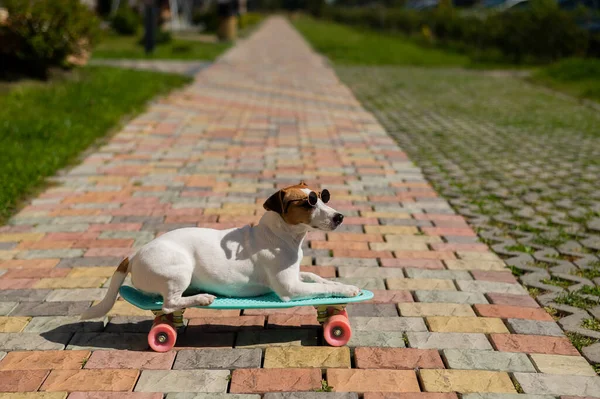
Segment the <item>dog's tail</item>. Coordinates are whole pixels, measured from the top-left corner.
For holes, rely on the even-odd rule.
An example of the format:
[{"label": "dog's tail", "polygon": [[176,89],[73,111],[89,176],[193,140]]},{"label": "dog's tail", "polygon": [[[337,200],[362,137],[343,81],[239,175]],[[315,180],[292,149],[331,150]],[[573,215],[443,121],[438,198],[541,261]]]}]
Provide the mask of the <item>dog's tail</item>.
[{"label": "dog's tail", "polygon": [[119,290],[129,272],[129,259],[125,258],[119,265],[112,277],[106,296],[97,304],[91,307],[81,314],[80,319],[83,320],[93,319],[101,317],[107,314],[115,304]]}]

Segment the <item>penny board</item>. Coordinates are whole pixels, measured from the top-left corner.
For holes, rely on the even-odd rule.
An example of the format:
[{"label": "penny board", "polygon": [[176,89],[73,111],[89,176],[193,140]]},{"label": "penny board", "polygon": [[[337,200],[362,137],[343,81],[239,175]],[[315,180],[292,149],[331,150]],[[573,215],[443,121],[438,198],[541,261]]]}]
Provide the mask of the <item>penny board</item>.
[{"label": "penny board", "polygon": [[[351,303],[366,301],[372,299],[375,295],[370,291],[361,289],[361,293],[355,297],[331,297],[297,300],[284,302],[274,293],[254,297],[244,298],[217,296],[213,303],[207,306],[203,306],[200,308],[219,309],[261,309],[288,308],[300,306],[343,305]],[[143,310],[158,310],[162,309],[163,301],[161,296],[148,294],[138,290],[130,286],[122,286],[119,292],[122,297],[128,302]]]}]

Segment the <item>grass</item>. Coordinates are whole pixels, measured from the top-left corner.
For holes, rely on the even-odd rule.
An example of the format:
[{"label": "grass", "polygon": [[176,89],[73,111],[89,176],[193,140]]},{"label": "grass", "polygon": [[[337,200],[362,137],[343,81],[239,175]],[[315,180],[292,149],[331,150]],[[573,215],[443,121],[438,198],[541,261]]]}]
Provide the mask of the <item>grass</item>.
[{"label": "grass", "polygon": [[590,319],[584,319],[582,323],[582,327],[592,330],[596,331],[600,331],[600,321],[595,319]]},{"label": "grass", "polygon": [[597,301],[593,300],[583,297],[576,292],[571,292],[559,295],[554,301],[554,302],[571,306],[577,307],[583,309],[588,309],[599,305],[600,301],[596,300]]},{"label": "grass", "polygon": [[566,331],[565,333],[575,347],[581,352],[582,348],[593,344],[597,342],[598,342],[598,340],[593,338],[588,337],[580,334]]},{"label": "grass", "polygon": [[537,73],[532,76],[532,81],[541,83],[549,86],[555,89],[560,90],[577,97],[587,98],[595,100],[600,100],[600,60],[596,59],[566,59],[548,67],[540,69]]},{"label": "grass", "polygon": [[231,46],[227,43],[206,43],[198,41],[174,38],[168,43],[160,44],[156,46],[153,53],[147,56],[142,45],[138,44],[139,36],[121,36],[109,34],[97,45],[92,54],[93,58],[116,59],[122,58],[129,59],[163,59],[186,60],[195,60],[212,61]]},{"label": "grass", "polygon": [[541,280],[542,283],[559,287],[564,288],[566,288],[576,283],[574,283],[574,282],[562,279],[558,277],[553,276],[548,279]]},{"label": "grass", "polygon": [[0,86],[0,182],[0,222],[11,215],[24,197],[34,192],[46,178],[73,161],[79,153],[116,126],[123,117],[142,110],[147,101],[158,94],[165,93],[186,83],[189,79],[178,75],[126,70],[104,67],[88,67],[75,71],[69,76],[60,78],[48,83],[34,82],[23,82]]},{"label": "grass", "polygon": [[335,63],[351,65],[403,65],[436,67],[443,66],[466,66],[470,62],[468,57],[458,54],[442,50],[426,48],[413,43],[399,35],[384,34],[355,28],[329,22],[320,21],[304,16],[292,20],[295,26],[311,44],[315,50],[327,56]]}]

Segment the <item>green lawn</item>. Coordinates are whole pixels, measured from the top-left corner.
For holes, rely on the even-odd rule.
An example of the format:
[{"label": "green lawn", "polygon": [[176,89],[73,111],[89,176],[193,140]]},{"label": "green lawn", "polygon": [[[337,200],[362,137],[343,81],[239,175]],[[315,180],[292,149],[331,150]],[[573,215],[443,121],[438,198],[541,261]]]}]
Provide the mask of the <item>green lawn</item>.
[{"label": "green lawn", "polygon": [[308,17],[300,17],[293,22],[295,26],[311,44],[315,50],[327,56],[335,63],[354,65],[402,65],[425,66],[466,66],[470,62],[468,57],[447,51],[422,47],[398,35],[389,35],[366,30],[360,30],[355,28],[329,22],[315,20]]},{"label": "green lawn", "polygon": [[532,76],[532,81],[542,83],[558,90],[564,91],[574,96],[592,99],[600,102],[600,59],[568,59],[542,69]]},{"label": "green lawn", "polygon": [[186,60],[195,60],[212,61],[231,46],[227,43],[206,43],[193,40],[173,39],[171,42],[157,45],[153,53],[149,56],[145,54],[144,47],[138,43],[140,38],[136,36],[120,36],[109,34],[103,38],[101,42],[97,45],[92,54],[93,58],[116,59],[120,58],[133,59],[163,59]]},{"label": "green lawn", "polygon": [[159,94],[165,93],[188,82],[188,78],[176,75],[128,70],[105,67],[87,67],[76,71],[70,76],[54,80],[50,83],[24,82],[13,84],[0,84],[0,182],[0,221],[11,215],[24,197],[34,192],[42,183],[46,177],[54,175],[57,170],[69,164],[83,150],[117,126],[124,116],[130,115],[143,109],[148,100]]}]

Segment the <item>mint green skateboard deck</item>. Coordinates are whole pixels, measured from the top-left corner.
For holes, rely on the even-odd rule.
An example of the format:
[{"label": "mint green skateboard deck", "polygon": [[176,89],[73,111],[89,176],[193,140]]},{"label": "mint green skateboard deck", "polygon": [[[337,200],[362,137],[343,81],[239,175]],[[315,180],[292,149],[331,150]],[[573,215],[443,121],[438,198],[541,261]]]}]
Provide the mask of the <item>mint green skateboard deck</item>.
[{"label": "mint green skateboard deck", "polygon": [[[361,289],[361,293],[355,297],[332,297],[298,300],[294,300],[286,302],[282,301],[273,293],[255,297],[243,298],[234,298],[219,296],[209,305],[200,308],[217,309],[264,309],[287,308],[302,306],[311,306],[344,305],[350,303],[366,301],[372,299],[375,295],[370,291]],[[157,311],[162,309],[163,301],[161,295],[151,295],[138,290],[129,286],[122,286],[119,291],[121,296],[128,302],[141,309],[146,310]]]},{"label": "mint green skateboard deck", "polygon": [[[371,300],[375,295],[370,291],[362,289],[359,295],[351,298],[345,297],[331,297],[289,301],[285,302],[280,300],[274,293],[250,298],[233,298],[217,296],[212,304],[199,308],[216,309],[265,309],[288,308],[300,306],[313,306],[317,311],[317,320],[323,327],[324,340],[331,346],[341,346],[347,344],[352,334],[350,323],[345,308],[347,304]],[[164,314],[162,310],[163,300],[161,296],[148,294],[129,286],[122,286],[119,291],[122,297],[128,302],[139,308],[152,311],[156,317],[148,336],[148,343],[151,349],[158,352],[165,352],[172,349],[177,339],[177,329],[185,325],[183,315],[185,309],[177,311],[171,314]]]}]

